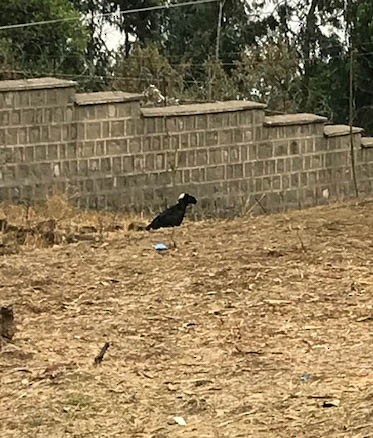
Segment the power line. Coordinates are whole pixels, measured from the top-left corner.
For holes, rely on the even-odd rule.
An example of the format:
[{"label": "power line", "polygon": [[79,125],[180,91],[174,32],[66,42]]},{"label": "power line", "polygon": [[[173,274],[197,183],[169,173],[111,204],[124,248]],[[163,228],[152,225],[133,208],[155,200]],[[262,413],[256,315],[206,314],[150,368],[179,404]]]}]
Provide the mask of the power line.
[{"label": "power line", "polygon": [[[189,2],[186,1],[181,3],[165,5],[154,6],[142,8],[123,10],[125,11],[107,13],[99,14],[94,15],[95,18],[101,18],[113,16],[117,15],[121,16],[136,13],[149,11],[169,9],[179,7],[187,6],[191,6],[201,4],[212,3],[220,0],[196,0]],[[65,18],[32,22],[17,24],[10,25],[0,26],[0,31],[3,30],[16,29],[20,28],[51,24],[55,24],[63,22],[77,21],[81,20],[81,17],[73,17],[69,18]]]}]

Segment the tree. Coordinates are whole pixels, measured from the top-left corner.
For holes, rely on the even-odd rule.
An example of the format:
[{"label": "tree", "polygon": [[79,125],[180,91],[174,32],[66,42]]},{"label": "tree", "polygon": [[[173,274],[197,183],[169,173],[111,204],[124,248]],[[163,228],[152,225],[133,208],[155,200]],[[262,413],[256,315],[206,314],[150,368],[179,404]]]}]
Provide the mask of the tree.
[{"label": "tree", "polygon": [[[124,40],[123,49],[125,57],[129,56],[133,43],[137,42],[143,47],[147,44],[155,44],[159,43],[161,39],[162,19],[162,12],[159,10],[145,10],[145,11],[127,14],[119,14],[119,18],[113,22],[124,33]],[[112,3],[119,13],[133,9],[144,9],[163,5],[167,3],[167,0],[112,0]]]},{"label": "tree", "polygon": [[180,96],[183,85],[183,80],[184,72],[181,70],[175,70],[164,56],[160,54],[158,48],[154,45],[149,45],[145,48],[141,47],[140,43],[137,43],[127,59],[123,54],[118,57],[114,70],[114,80],[113,84],[114,88],[130,92],[142,92],[151,85],[155,85],[160,90],[165,97],[169,96],[176,97]]},{"label": "tree", "polygon": [[[165,25],[165,31],[164,52],[168,57],[176,62],[189,61],[195,65],[195,75],[203,71],[203,63],[215,55],[219,10],[219,2],[187,6],[170,10]],[[265,20],[256,19],[247,1],[243,0],[224,0],[222,11],[220,46],[220,59],[227,71],[233,67],[233,62],[239,59],[242,52],[248,46],[255,44],[256,39],[266,33],[270,22]]]},{"label": "tree", "polygon": [[93,91],[110,86],[113,60],[113,54],[108,48],[106,44],[104,30],[105,26],[112,24],[114,20],[111,15],[116,10],[116,6],[112,2],[104,0],[70,0],[74,6],[82,15],[85,19],[87,24],[87,31],[88,37],[85,52],[85,77],[83,87],[86,91]]},{"label": "tree", "polygon": [[[51,75],[64,72],[73,73],[81,71],[84,64],[84,59],[83,55],[87,40],[87,35],[84,27],[81,23],[79,14],[70,1],[66,0],[2,0],[0,4],[0,27],[10,24],[18,24],[51,20],[62,20],[53,23],[13,29],[0,30],[2,56],[6,58],[3,65],[10,63],[23,71],[24,76],[45,75]],[[8,56],[10,51],[11,54],[10,60]]]},{"label": "tree", "polygon": [[354,50],[355,92],[354,100],[355,104],[355,123],[365,128],[368,134],[373,135],[373,91],[371,85],[373,81],[373,3],[369,0],[362,0],[358,2],[350,2],[350,12],[352,49]]},{"label": "tree", "polygon": [[270,38],[242,54],[240,61],[236,62],[236,69],[232,74],[236,87],[239,91],[240,98],[255,100],[266,103],[271,110],[286,112],[293,112],[298,109],[296,103],[299,97],[300,91],[300,77],[298,72],[299,60],[296,50],[285,41],[277,40]]}]

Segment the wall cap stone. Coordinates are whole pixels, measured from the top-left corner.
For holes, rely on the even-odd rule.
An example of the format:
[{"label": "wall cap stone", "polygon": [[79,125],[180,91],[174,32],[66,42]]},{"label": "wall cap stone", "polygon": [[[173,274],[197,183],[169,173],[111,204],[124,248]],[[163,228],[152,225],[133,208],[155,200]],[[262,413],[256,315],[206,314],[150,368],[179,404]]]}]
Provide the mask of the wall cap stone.
[{"label": "wall cap stone", "polygon": [[[328,125],[324,127],[324,135],[327,137],[331,137],[349,135],[350,133],[350,129],[349,125]],[[363,128],[357,127],[353,127],[353,133],[356,134],[361,133],[363,132]]]},{"label": "wall cap stone", "polygon": [[373,148],[373,137],[363,137],[361,140],[361,144],[362,148]]},{"label": "wall cap stone", "polygon": [[264,126],[271,127],[281,126],[300,125],[308,124],[325,123],[329,120],[325,117],[324,117],[309,113],[298,113],[296,114],[286,114],[282,115],[268,116],[264,118]]},{"label": "wall cap stone", "polygon": [[239,101],[233,100],[229,101],[208,103],[193,104],[169,106],[165,107],[143,108],[141,110],[143,116],[146,117],[173,116],[190,115],[207,114],[254,109],[262,109],[266,108],[266,105],[261,103],[249,101]]},{"label": "wall cap stone", "polygon": [[59,88],[76,87],[76,82],[74,81],[59,79],[51,77],[44,77],[42,78],[27,79],[17,80],[8,80],[0,81],[0,92],[17,91],[43,89]]},{"label": "wall cap stone", "polygon": [[109,91],[107,92],[78,93],[75,96],[75,103],[80,106],[87,105],[107,104],[114,103],[129,102],[134,101],[138,101],[142,98],[141,94],[130,93],[119,91]]}]

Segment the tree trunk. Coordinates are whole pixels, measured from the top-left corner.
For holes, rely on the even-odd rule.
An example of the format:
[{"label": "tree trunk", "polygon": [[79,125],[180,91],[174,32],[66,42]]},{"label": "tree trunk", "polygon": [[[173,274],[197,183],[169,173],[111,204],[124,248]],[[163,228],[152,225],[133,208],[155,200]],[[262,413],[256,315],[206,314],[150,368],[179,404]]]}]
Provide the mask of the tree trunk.
[{"label": "tree trunk", "polygon": [[314,41],[313,40],[315,33],[316,23],[315,14],[317,6],[318,6],[319,0],[312,0],[309,10],[306,17],[306,22],[304,32],[304,37],[302,46],[303,50],[304,64],[303,87],[303,95],[302,110],[307,111],[309,106],[310,92],[309,86],[310,82],[310,73],[311,61],[310,57],[311,53],[311,47]]}]

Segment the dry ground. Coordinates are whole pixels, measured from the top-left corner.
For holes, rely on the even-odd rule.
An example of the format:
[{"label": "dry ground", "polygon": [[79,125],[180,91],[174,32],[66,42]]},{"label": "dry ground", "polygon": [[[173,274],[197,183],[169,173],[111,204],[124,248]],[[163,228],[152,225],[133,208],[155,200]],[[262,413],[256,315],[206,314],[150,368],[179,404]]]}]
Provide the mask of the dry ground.
[{"label": "dry ground", "polygon": [[[169,230],[149,233],[118,231],[104,234],[104,241],[67,244],[46,248],[33,248],[32,244],[24,246],[19,253],[0,257],[0,304],[13,304],[18,328],[16,335],[0,352],[0,437],[221,437],[373,437],[373,309],[373,202],[330,206],[269,216],[239,218],[233,221],[207,221],[185,224],[175,233],[177,248],[159,255],[152,247],[152,243],[169,240]],[[92,362],[106,341],[112,343],[101,364],[95,367]],[[186,426],[175,423],[177,415],[185,420]]]}]

